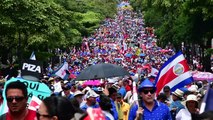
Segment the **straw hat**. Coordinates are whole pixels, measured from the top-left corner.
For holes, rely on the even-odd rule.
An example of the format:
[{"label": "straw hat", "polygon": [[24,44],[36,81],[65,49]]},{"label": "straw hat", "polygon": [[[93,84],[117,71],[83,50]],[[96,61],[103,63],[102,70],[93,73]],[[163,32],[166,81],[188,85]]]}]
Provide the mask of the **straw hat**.
[{"label": "straw hat", "polygon": [[194,101],[198,102],[197,96],[193,94],[191,94],[187,96],[186,102],[190,101]]},{"label": "straw hat", "polygon": [[84,95],[81,91],[77,91],[74,93],[74,97]]},{"label": "straw hat", "polygon": [[0,83],[5,83],[6,80],[3,78],[4,79],[0,79]]},{"label": "straw hat", "polygon": [[50,81],[54,81],[54,79],[55,78],[51,77],[47,80],[50,82]]},{"label": "straw hat", "polygon": [[173,92],[172,93],[172,94],[180,98],[182,98],[184,93],[184,92],[179,89],[177,89]]}]

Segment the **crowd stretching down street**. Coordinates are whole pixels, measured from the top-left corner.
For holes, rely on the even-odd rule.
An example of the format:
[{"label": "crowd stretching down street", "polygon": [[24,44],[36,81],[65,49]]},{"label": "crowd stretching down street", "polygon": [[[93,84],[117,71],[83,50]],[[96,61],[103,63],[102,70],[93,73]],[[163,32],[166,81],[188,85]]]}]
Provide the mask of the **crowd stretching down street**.
[{"label": "crowd stretching down street", "polygon": [[[183,55],[179,52],[175,50],[171,42],[163,49],[156,44],[159,40],[155,34],[155,29],[151,27],[146,26],[142,12],[135,13],[128,1],[122,1],[117,7],[117,13],[114,18],[106,18],[99,28],[91,36],[83,38],[81,47],[72,47],[65,51],[59,49],[55,52],[60,53],[60,62],[57,64],[49,64],[42,76],[38,83],[34,85],[34,81],[26,85],[27,82],[23,82],[21,76],[14,76],[10,73],[9,76],[1,76],[0,85],[0,120],[91,120],[205,120],[213,120],[213,105],[206,102],[206,108],[203,107],[203,101],[207,101],[212,100],[213,96],[212,87],[212,82],[207,79],[193,79],[193,75],[203,68],[198,59],[194,59],[193,64],[185,65]],[[125,74],[108,67],[101,68],[106,70],[103,74],[112,73],[111,77],[104,77],[102,78],[95,76],[91,79],[78,79],[86,69],[101,64],[113,64],[122,68],[122,70],[128,71],[128,74],[121,76],[117,76],[114,74]],[[33,88],[39,92],[40,84],[47,86],[50,91],[48,95],[40,100],[30,96],[29,87]],[[98,69],[87,73],[91,74],[95,73],[102,75],[102,70]],[[7,82],[14,77],[19,81]],[[30,106],[34,106],[36,109],[30,109]],[[190,71],[192,76],[187,76]],[[8,109],[5,112],[6,105]],[[57,73],[63,70],[60,74]]]}]

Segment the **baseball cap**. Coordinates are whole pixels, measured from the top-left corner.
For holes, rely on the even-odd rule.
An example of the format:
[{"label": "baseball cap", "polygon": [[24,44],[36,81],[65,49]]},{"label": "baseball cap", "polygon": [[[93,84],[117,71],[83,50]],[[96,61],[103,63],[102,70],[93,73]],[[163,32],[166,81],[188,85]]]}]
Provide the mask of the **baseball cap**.
[{"label": "baseball cap", "polygon": [[141,89],[148,88],[152,88],[156,89],[155,85],[147,78],[140,84],[140,85],[138,89],[138,92],[141,92],[143,90]]}]

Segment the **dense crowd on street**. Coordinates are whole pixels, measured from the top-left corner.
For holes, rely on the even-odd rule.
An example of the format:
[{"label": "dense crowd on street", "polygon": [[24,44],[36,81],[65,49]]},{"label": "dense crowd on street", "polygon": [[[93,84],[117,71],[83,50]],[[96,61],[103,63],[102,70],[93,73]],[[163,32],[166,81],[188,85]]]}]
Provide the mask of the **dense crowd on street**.
[{"label": "dense crowd on street", "polygon": [[[108,120],[178,120],[194,120],[213,119],[213,111],[205,111],[201,115],[200,110],[201,103],[208,89],[212,84],[208,81],[195,81],[190,85],[171,91],[170,86],[164,86],[163,91],[156,95],[156,87],[153,82],[158,74],[152,73],[153,69],[159,70],[166,61],[177,52],[170,42],[164,49],[157,46],[158,40],[154,33],[154,28],[145,26],[142,12],[137,13],[133,11],[128,1],[122,1],[118,7],[118,11],[114,18],[106,18],[103,23],[91,36],[83,38],[82,46],[79,48],[73,47],[65,51],[57,50],[61,55],[61,63],[54,65],[50,64],[46,69],[46,73],[44,73],[40,82],[47,84],[52,91],[51,96],[46,98],[41,102],[40,106],[36,112],[34,111],[25,109],[27,105],[27,95],[26,86],[19,82],[13,82],[4,87],[5,78],[2,76],[0,83],[1,94],[3,93],[3,89],[6,89],[7,104],[10,112],[0,116],[0,120],[15,120],[15,118],[19,120],[30,120],[37,119],[44,120],[48,119],[61,120],[88,120],[94,118],[102,118]],[[107,78],[95,80],[90,80],[94,82],[86,84],[85,81],[76,81],[75,78],[79,75],[81,71],[88,67],[100,63],[111,63],[124,67],[130,74],[130,76]],[[68,69],[69,75],[65,80],[56,75],[54,75],[54,71],[57,70],[59,65],[66,61],[69,65]],[[192,65],[193,69],[202,69],[198,58],[194,58]],[[133,93],[133,82],[136,82],[138,99],[136,102]],[[0,95],[0,106],[3,102],[3,97]],[[100,111],[94,111],[93,109],[96,109]],[[56,88],[56,84],[60,86]]]}]

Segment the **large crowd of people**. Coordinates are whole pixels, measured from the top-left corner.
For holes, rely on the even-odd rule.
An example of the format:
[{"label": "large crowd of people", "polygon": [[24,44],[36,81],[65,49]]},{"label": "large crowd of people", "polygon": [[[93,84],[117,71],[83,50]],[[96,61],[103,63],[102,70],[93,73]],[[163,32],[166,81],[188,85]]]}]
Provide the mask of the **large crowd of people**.
[{"label": "large crowd of people", "polygon": [[[35,119],[44,120],[48,119],[61,120],[88,120],[96,118],[100,118],[108,120],[164,120],[188,120],[192,119],[194,120],[213,119],[212,111],[207,111],[202,114],[199,113],[201,102],[205,94],[210,83],[207,81],[196,81],[189,86],[171,91],[170,86],[165,86],[162,93],[161,93],[156,96],[156,87],[153,83],[153,80],[156,76],[152,72],[152,68],[159,70],[163,63],[176,53],[171,44],[168,44],[164,50],[156,44],[158,40],[154,33],[154,28],[149,27],[145,27],[144,21],[142,13],[134,13],[128,1],[122,1],[118,7],[118,11],[114,19],[112,18],[106,18],[100,28],[96,29],[93,35],[83,38],[82,46],[79,49],[74,47],[66,51],[60,52],[62,55],[61,62],[67,61],[69,65],[69,77],[65,80],[53,74],[56,69],[58,69],[54,64],[47,67],[42,79],[39,81],[48,85],[52,91],[51,96],[43,99],[37,111],[34,111],[26,109],[28,97],[26,87],[22,82],[13,82],[4,87],[4,81],[0,81],[1,95],[4,88],[9,111],[6,113],[0,116],[0,120],[31,120]],[[119,65],[123,67],[129,72],[131,76],[107,78],[99,80],[101,83],[86,85],[79,81],[75,81],[75,78],[79,75],[81,71],[89,66],[100,63],[110,63]],[[133,81],[137,82],[138,101],[134,101],[133,90]],[[96,112],[92,110],[101,110],[101,114],[95,114]],[[3,98],[0,94],[0,106],[3,102]],[[59,83],[60,87],[56,89],[55,84]],[[197,60],[194,60],[194,64],[198,64]],[[91,115],[91,110],[94,115]]]}]

